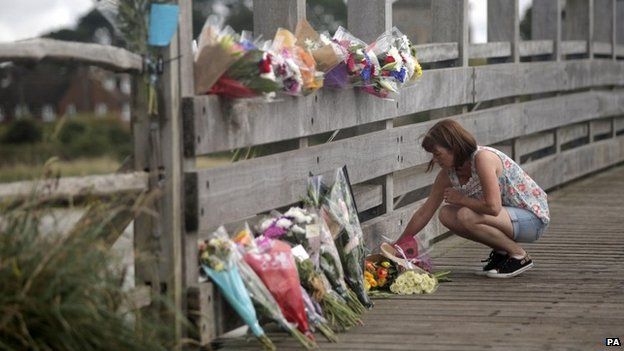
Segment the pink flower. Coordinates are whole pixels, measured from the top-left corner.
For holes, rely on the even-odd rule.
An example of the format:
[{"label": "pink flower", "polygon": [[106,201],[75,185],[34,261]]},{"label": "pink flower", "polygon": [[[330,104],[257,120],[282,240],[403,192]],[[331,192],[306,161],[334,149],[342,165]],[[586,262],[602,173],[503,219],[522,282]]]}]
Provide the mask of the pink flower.
[{"label": "pink flower", "polygon": [[537,204],[532,206],[533,212],[538,215],[541,213],[541,209],[539,205],[538,206]]},{"label": "pink flower", "polygon": [[511,167],[511,163],[510,160],[505,160],[505,161],[504,165],[506,169],[509,169]]},{"label": "pink flower", "polygon": [[517,187],[520,192],[524,192],[526,189],[526,185],[523,183],[519,183]]},{"label": "pink flower", "polygon": [[511,195],[513,195],[511,196],[515,195],[516,191],[515,190],[512,186],[508,186],[507,188],[507,192]]},{"label": "pink flower", "polygon": [[538,196],[541,195],[541,192],[539,188],[534,188],[536,189],[533,189],[532,193],[534,196]]}]

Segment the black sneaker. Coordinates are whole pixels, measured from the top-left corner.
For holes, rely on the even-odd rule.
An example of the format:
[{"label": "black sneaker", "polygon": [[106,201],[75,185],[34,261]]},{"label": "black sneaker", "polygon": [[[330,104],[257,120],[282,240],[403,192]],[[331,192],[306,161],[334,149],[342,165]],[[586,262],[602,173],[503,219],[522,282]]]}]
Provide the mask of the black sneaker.
[{"label": "black sneaker", "polygon": [[485,275],[490,271],[494,272],[507,258],[507,254],[502,254],[496,251],[497,250],[492,250],[488,258],[480,262],[487,262],[485,266],[481,270],[476,272],[477,275]]},{"label": "black sneaker", "polygon": [[534,266],[532,260],[527,253],[524,258],[520,259],[516,259],[510,256],[503,262],[499,268],[494,271],[488,272],[486,275],[491,278],[510,278],[520,274],[528,270]]}]

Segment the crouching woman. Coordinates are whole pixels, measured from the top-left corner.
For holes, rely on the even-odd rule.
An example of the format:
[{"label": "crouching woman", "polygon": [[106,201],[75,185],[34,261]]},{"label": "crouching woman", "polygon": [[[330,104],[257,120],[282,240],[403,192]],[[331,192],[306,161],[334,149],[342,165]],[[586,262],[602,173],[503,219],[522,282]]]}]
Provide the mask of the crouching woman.
[{"label": "crouching woman", "polygon": [[441,168],[433,184],[431,193],[425,203],[415,212],[403,233],[394,245],[395,249],[408,259],[417,259],[418,248],[414,236],[425,227],[440,206],[439,217],[442,224],[461,237],[486,245],[492,249],[484,267],[476,273],[493,278],[511,278],[533,267],[532,259],[519,243],[535,242],[544,232],[550,220],[546,193],[523,171],[521,167],[501,151],[493,148],[477,145],[474,137],[458,123],[452,120],[446,119],[435,124],[424,136],[421,145],[432,157],[427,172],[436,164]]}]

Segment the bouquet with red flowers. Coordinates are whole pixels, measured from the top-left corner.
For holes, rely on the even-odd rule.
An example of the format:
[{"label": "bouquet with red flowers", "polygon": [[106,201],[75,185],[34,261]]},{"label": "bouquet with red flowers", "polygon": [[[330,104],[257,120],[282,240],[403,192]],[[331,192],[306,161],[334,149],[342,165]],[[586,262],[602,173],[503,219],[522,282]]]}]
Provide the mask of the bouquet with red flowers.
[{"label": "bouquet with red flowers", "polygon": [[332,39],[336,43],[339,45],[344,53],[345,60],[340,64],[326,74],[325,81],[325,85],[340,88],[350,85],[358,87],[363,87],[370,86],[374,84],[373,80],[380,75],[381,69],[379,62],[374,52],[367,47],[366,43],[354,36],[342,27],[339,27]]},{"label": "bouquet with red flowers", "polygon": [[271,55],[259,49],[247,31],[240,36],[230,27],[221,28],[220,24],[213,17],[209,17],[198,39],[198,46],[195,56],[194,68],[195,76],[195,89],[197,94],[216,94],[231,98],[246,98],[259,96],[263,94],[270,94],[279,90],[279,85],[275,80],[273,72]]},{"label": "bouquet with red flowers", "polygon": [[245,260],[252,268],[260,278],[264,284],[269,290],[279,305],[282,312],[288,321],[296,324],[298,329],[305,335],[312,340],[314,340],[314,335],[310,332],[305,311],[303,300],[301,293],[298,273],[296,264],[292,255],[290,246],[286,243],[279,240],[273,240],[261,237],[256,239],[258,250],[253,250],[246,252],[244,256]]},{"label": "bouquet with red flowers", "polygon": [[416,52],[414,47],[409,39],[394,26],[390,31],[385,32],[367,47],[367,52],[374,52],[378,59],[381,67],[381,73],[372,79],[373,84],[363,87],[364,90],[372,94],[383,98],[387,98],[399,93],[399,89],[406,83],[410,81],[414,81],[422,75],[422,70],[416,57]]}]

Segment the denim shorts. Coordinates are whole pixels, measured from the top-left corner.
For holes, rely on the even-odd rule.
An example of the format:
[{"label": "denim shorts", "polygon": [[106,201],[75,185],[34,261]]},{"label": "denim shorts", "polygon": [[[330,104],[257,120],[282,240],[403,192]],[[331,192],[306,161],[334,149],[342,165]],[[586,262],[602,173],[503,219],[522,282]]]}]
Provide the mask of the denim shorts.
[{"label": "denim shorts", "polygon": [[522,242],[527,243],[535,241],[541,237],[547,226],[535,214],[528,210],[515,207],[505,207],[511,219],[513,230],[513,240],[517,242]]}]

